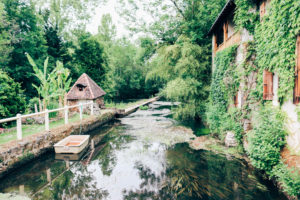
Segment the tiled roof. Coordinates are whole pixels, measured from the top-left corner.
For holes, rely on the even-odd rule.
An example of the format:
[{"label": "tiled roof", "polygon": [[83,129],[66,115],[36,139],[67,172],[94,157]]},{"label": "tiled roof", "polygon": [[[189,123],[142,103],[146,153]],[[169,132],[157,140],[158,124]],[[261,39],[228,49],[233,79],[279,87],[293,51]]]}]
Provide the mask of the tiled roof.
[{"label": "tiled roof", "polygon": [[[67,100],[85,100],[83,99],[92,100],[102,96],[106,94],[106,92],[99,86],[85,73],[83,73],[78,79],[67,94]],[[82,91],[79,90],[80,86],[82,89]]]}]

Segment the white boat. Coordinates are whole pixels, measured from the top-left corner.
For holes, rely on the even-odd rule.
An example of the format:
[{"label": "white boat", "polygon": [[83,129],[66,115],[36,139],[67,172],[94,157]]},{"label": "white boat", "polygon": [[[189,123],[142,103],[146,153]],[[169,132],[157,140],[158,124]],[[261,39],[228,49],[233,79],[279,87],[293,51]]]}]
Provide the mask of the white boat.
[{"label": "white boat", "polygon": [[87,146],[89,142],[89,135],[71,135],[56,143],[54,146],[56,154],[57,153],[66,153],[77,154],[84,150]]}]

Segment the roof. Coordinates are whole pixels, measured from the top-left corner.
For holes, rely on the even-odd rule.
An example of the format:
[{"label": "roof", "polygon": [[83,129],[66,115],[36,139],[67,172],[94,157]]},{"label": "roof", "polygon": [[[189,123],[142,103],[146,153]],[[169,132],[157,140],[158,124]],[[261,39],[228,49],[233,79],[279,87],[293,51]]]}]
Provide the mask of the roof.
[{"label": "roof", "polygon": [[236,5],[235,6],[234,0],[228,0],[228,1],[218,16],[214,23],[211,27],[208,33],[208,35],[210,35],[214,32],[216,28],[220,26],[224,21],[228,15],[229,15],[231,11],[235,9]]},{"label": "roof", "polygon": [[[102,96],[106,94],[106,92],[99,86],[85,73],[83,73],[74,84],[70,90],[67,94],[67,100],[92,100]],[[79,90],[79,88],[82,88],[82,91]]]},{"label": "roof", "polygon": [[[218,16],[214,23],[211,27],[208,33],[208,35],[210,35],[214,32],[216,28],[220,26],[220,24],[222,24],[226,18],[231,12],[233,10],[237,7],[236,6],[234,2],[234,0],[228,0],[228,1]],[[253,3],[257,4],[261,2],[262,1],[264,0],[252,0]]]}]

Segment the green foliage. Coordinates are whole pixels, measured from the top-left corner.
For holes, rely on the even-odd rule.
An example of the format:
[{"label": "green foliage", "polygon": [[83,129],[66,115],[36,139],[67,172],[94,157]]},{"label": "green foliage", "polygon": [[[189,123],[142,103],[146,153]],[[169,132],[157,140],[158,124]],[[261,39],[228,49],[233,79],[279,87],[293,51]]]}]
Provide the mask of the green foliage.
[{"label": "green foliage", "polygon": [[[267,11],[267,14],[263,18],[262,22],[258,24],[255,30],[255,37],[257,56],[256,58],[257,64],[260,69],[260,76],[262,76],[262,69],[266,69],[273,72],[277,72],[279,77],[279,83],[278,96],[283,102],[283,99],[291,99],[294,85],[293,76],[294,78],[294,68],[296,59],[295,55],[296,37],[300,32],[300,6],[298,0],[290,0],[284,1],[276,0],[272,0],[270,6]],[[262,83],[260,81],[259,87],[261,88]]]},{"label": "green foliage", "polygon": [[257,5],[256,1],[250,0],[237,0],[235,1],[236,7],[238,9],[236,9],[234,17],[234,21],[236,25],[237,29],[242,30],[240,29],[244,28],[252,33],[254,33],[255,26],[258,21],[259,23],[259,14],[255,9],[256,3]]},{"label": "green foliage", "polygon": [[39,97],[43,97],[43,103],[44,109],[47,108],[51,98],[55,98],[55,100],[58,96],[60,105],[62,104],[62,100],[67,91],[69,90],[71,82],[71,78],[69,78],[70,71],[68,69],[64,68],[62,63],[58,61],[57,61],[55,69],[50,73],[48,73],[48,56],[44,62],[44,69],[43,71],[39,69],[34,61],[28,53],[27,56],[29,62],[32,66],[35,73],[34,75],[38,78],[40,82],[39,86],[33,84],[33,85],[36,89],[38,91]]},{"label": "green foliage", "polygon": [[180,105],[174,109],[176,118],[183,120],[190,120],[202,118],[205,108],[205,103],[208,97],[209,92],[210,74],[210,53],[205,45],[205,48],[193,43],[187,37],[181,36],[174,45],[170,45],[162,48],[157,51],[159,52],[154,59],[154,65],[151,71],[147,75],[147,80],[157,80],[165,83],[165,86],[161,93],[165,97],[174,101],[181,101]]},{"label": "green foliage", "polygon": [[13,49],[10,55],[10,62],[4,66],[4,70],[16,81],[21,83],[23,90],[25,88],[26,96],[30,98],[36,95],[32,83],[36,84],[37,80],[33,75],[33,69],[27,61],[25,53],[30,54],[36,61],[40,65],[43,61],[46,56],[47,49],[46,45],[46,41],[44,37],[43,27],[41,26],[42,20],[41,16],[37,13],[33,5],[24,1],[18,0],[2,0],[5,7],[6,15],[6,20],[12,23],[10,27],[11,35],[13,35],[14,40],[11,45]]},{"label": "green foliage", "polygon": [[253,165],[258,168],[265,171],[270,172],[274,166],[278,164],[280,160],[280,151],[286,142],[285,139],[286,132],[284,128],[285,117],[280,110],[275,108],[270,105],[266,105],[261,107],[255,115],[255,120],[253,124],[253,129],[247,134],[249,143],[249,148],[248,150],[249,156]]},{"label": "green foliage", "polygon": [[242,137],[241,135],[242,129],[240,122],[240,111],[235,108],[230,108],[228,112],[228,107],[233,104],[233,98],[237,93],[240,81],[240,75],[237,67],[235,63],[234,64],[237,48],[237,46],[232,46],[222,51],[217,53],[215,57],[215,63],[214,70],[212,76],[212,80],[210,92],[210,97],[206,114],[207,122],[212,133],[216,133],[222,139],[224,139],[226,131],[233,131],[240,142]]},{"label": "green foliage", "polygon": [[272,170],[270,173],[271,176],[273,177],[273,176],[277,178],[283,188],[284,191],[291,196],[295,197],[300,196],[300,177],[299,170],[295,169],[289,169],[283,162],[279,162]]},{"label": "green foliage", "polygon": [[6,73],[1,70],[0,71],[0,118],[6,118],[15,116],[17,113],[21,113],[24,111],[26,104],[25,100],[25,96],[23,95],[23,91],[21,88],[20,84],[16,82],[11,78]]},{"label": "green foliage", "polygon": [[149,108],[150,107],[146,105],[144,106],[140,106],[140,108],[138,109],[143,110],[148,110]]},{"label": "green foliage", "polygon": [[90,37],[82,41],[80,41],[80,48],[76,49],[75,56],[76,62],[78,66],[80,74],[85,73],[87,73],[95,82],[101,86],[105,84],[106,79],[105,75],[107,71],[107,58],[104,52],[103,46],[93,37]]}]

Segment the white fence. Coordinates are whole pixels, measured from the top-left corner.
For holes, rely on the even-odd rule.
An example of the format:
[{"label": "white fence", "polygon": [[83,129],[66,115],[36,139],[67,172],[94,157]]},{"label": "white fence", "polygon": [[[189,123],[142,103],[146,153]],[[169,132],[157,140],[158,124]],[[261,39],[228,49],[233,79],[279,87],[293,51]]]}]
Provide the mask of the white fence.
[{"label": "white fence", "polygon": [[64,111],[64,114],[65,124],[68,124],[68,113],[70,108],[74,108],[79,107],[80,119],[81,121],[83,117],[83,106],[85,106],[90,105],[91,115],[94,115],[94,106],[93,108],[94,103],[92,102],[88,102],[90,103],[81,103],[77,105],[71,106],[64,106],[66,107],[50,110],[46,109],[45,111],[29,114],[24,115],[18,114],[14,117],[3,119],[0,120],[0,123],[3,123],[12,121],[16,121],[17,127],[17,138],[18,140],[22,140],[22,118],[26,118],[40,115],[44,115],[45,119],[45,130],[48,131],[50,130],[49,123],[49,113],[61,111]]}]

